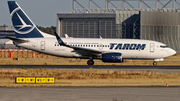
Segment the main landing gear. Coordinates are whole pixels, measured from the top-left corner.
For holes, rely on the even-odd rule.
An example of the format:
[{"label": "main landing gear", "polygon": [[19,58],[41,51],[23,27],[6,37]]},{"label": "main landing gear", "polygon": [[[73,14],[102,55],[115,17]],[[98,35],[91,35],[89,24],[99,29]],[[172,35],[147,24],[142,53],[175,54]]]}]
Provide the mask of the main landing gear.
[{"label": "main landing gear", "polygon": [[156,66],[157,64],[158,63],[154,61],[153,64],[153,66]]},{"label": "main landing gear", "polygon": [[87,61],[87,64],[90,65],[94,65],[94,63],[93,59],[91,59]]}]

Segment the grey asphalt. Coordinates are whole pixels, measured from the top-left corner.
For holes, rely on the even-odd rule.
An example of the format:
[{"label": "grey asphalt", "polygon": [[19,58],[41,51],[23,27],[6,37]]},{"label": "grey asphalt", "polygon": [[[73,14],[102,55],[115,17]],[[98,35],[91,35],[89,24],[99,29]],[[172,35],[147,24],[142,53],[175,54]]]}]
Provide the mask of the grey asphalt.
[{"label": "grey asphalt", "polygon": [[101,70],[114,70],[131,71],[149,71],[153,72],[166,73],[180,73],[180,66],[129,66],[107,65],[95,65],[91,66],[85,65],[0,65],[0,68],[26,68],[30,69],[35,68],[41,68],[52,69],[73,70],[83,70],[81,69],[86,70],[94,69]]},{"label": "grey asphalt", "polygon": [[0,90],[0,101],[180,101],[180,87],[45,87],[29,87],[15,88],[1,87]]},{"label": "grey asphalt", "polygon": [[30,68],[52,68],[67,69],[87,69],[91,68],[96,69],[180,69],[180,66],[134,66],[128,65],[130,66],[124,65],[95,65],[91,66],[87,65],[0,65],[1,68],[21,68],[25,67]]}]

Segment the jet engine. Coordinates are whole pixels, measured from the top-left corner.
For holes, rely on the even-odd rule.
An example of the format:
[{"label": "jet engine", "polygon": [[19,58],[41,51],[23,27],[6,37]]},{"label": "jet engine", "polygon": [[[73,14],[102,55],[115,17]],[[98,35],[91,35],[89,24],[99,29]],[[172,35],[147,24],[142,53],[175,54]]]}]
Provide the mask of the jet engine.
[{"label": "jet engine", "polygon": [[102,55],[102,61],[105,62],[123,62],[122,55],[121,53],[105,53],[103,54]]}]

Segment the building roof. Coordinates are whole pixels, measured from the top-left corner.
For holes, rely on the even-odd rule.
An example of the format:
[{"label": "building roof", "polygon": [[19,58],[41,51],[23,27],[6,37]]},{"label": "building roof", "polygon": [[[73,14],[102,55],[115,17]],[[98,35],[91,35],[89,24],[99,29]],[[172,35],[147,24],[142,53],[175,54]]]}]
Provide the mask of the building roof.
[{"label": "building roof", "polygon": [[68,13],[70,14],[66,13],[68,14],[63,14],[59,13],[57,14],[58,18],[62,19],[65,18],[115,18],[115,14],[103,13],[102,13],[96,14],[98,13],[94,14],[90,13],[76,14]]}]

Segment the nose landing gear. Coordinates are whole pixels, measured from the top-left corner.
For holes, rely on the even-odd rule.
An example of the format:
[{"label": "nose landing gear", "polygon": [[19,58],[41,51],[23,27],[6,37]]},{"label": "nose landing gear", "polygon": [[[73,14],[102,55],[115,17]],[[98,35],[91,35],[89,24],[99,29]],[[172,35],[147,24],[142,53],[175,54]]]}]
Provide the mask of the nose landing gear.
[{"label": "nose landing gear", "polygon": [[94,65],[94,63],[93,59],[91,59],[87,61],[87,64],[90,65]]}]

